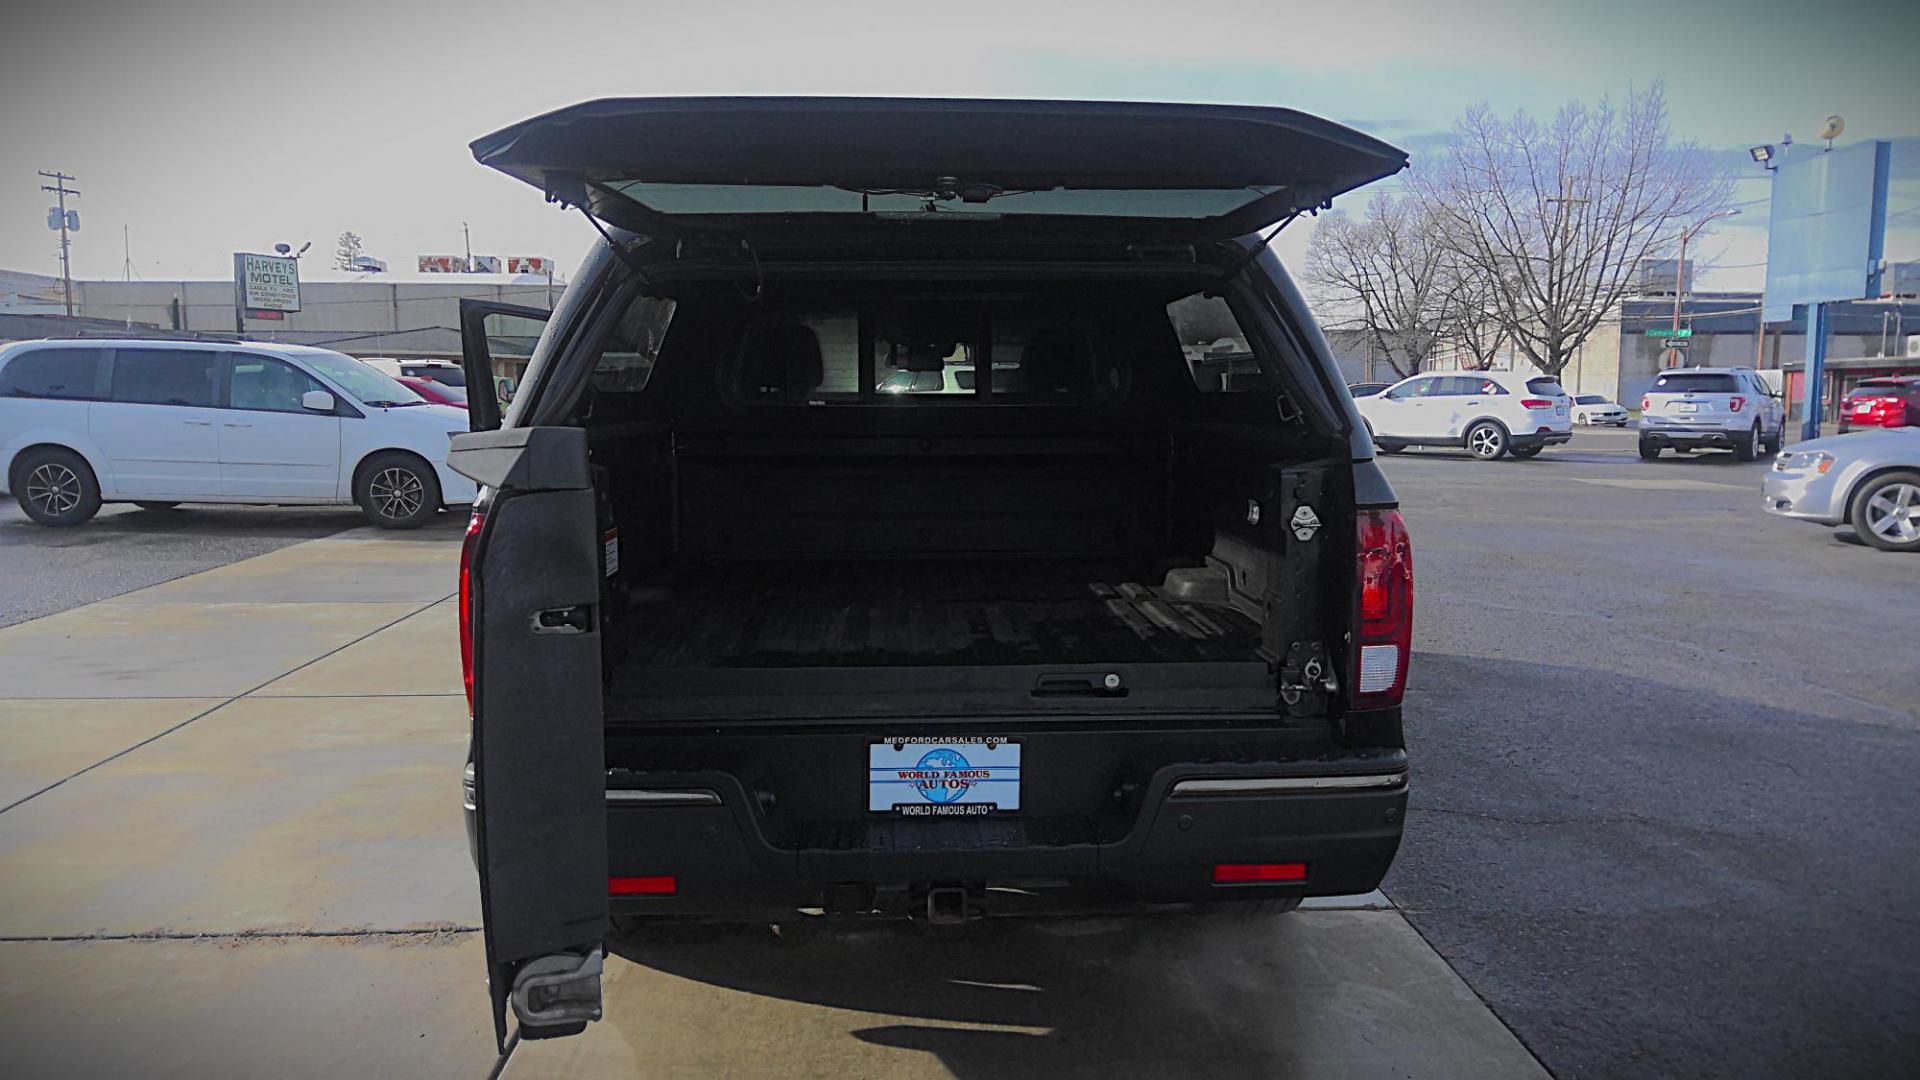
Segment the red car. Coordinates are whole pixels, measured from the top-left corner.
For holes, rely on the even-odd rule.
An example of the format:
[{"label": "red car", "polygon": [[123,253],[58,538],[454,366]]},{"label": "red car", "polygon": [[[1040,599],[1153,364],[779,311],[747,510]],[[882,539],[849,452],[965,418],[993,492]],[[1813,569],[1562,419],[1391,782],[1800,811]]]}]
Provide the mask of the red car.
[{"label": "red car", "polygon": [[429,402],[453,406],[463,409],[468,408],[468,399],[464,387],[448,385],[425,377],[409,375],[395,376],[397,381],[403,384]]},{"label": "red car", "polygon": [[1838,430],[1843,433],[1855,427],[1887,427],[1920,426],[1920,375],[1868,377],[1841,399],[1838,420]]}]

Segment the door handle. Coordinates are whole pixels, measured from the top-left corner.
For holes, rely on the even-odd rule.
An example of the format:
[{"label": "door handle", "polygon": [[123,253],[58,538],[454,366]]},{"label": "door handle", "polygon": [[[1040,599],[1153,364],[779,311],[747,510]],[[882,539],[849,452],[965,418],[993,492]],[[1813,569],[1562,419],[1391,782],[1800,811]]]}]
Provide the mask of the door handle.
[{"label": "door handle", "polygon": [[531,621],[532,631],[537,634],[573,634],[590,633],[593,629],[592,609],[587,604],[573,607],[547,609],[536,612]]},{"label": "door handle", "polygon": [[199,419],[187,419],[182,423],[193,426],[211,426],[213,422],[211,420]]},{"label": "door handle", "polygon": [[231,428],[249,428],[253,426],[251,423],[243,422],[223,422],[223,426]]},{"label": "door handle", "polygon": [[1471,400],[1465,403],[1471,406],[1478,406],[1481,402],[1477,400]]}]

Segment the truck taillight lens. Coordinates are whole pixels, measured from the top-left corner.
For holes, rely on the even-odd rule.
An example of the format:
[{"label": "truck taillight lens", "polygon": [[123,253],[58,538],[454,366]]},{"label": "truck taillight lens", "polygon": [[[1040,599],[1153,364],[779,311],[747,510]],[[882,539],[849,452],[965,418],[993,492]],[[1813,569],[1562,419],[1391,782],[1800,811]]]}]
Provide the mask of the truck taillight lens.
[{"label": "truck taillight lens", "polygon": [[485,521],[484,513],[477,510],[472,513],[464,539],[460,558],[458,584],[458,608],[459,640],[464,687],[471,715],[474,701],[474,660],[471,591],[471,572],[473,555]]},{"label": "truck taillight lens", "polygon": [[1362,510],[1357,517],[1357,575],[1359,631],[1353,664],[1354,707],[1358,710],[1398,706],[1404,694],[1411,635],[1413,588],[1410,536],[1398,510]]},{"label": "truck taillight lens", "polygon": [[1732,412],[1740,412],[1744,406],[1745,400],[1743,396],[1734,395],[1729,400],[1729,407]]}]

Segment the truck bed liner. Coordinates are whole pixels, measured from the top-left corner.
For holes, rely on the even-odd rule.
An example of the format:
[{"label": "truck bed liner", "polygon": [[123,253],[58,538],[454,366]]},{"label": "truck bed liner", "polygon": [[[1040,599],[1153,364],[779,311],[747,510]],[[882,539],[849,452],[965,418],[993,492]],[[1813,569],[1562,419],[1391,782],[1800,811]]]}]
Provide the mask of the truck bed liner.
[{"label": "truck bed liner", "polygon": [[621,667],[795,668],[1195,662],[1248,660],[1258,644],[1258,624],[1226,606],[1164,599],[1138,581],[1142,568],[1115,561],[940,558],[922,561],[826,560],[731,562],[685,568],[668,580],[630,591],[632,635]]}]

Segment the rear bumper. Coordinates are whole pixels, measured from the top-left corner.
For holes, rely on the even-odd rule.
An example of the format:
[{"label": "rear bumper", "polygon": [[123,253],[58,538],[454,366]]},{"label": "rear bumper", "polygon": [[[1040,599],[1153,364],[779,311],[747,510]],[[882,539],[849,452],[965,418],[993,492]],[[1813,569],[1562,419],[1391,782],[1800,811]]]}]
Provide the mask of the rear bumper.
[{"label": "rear bumper", "polygon": [[1517,448],[1541,447],[1566,443],[1572,440],[1571,430],[1523,433],[1512,433],[1509,438],[1510,446]]},{"label": "rear bumper", "polygon": [[1745,428],[1735,430],[1719,428],[1648,428],[1643,426],[1640,435],[1642,441],[1657,447],[1707,447],[1731,449],[1745,442],[1751,429]]},{"label": "rear bumper", "polygon": [[[1357,894],[1377,888],[1399,846],[1407,793],[1405,752],[1380,751],[1310,761],[1170,765],[1158,771],[1139,794],[1139,811],[1128,834],[1105,844],[1092,839],[1072,820],[1014,816],[936,819],[872,815],[813,836],[805,847],[776,847],[768,841],[766,812],[732,775],[647,775],[645,787],[609,789],[609,877],[674,877],[672,895],[611,897],[613,914],[700,920],[777,917],[812,908],[840,914],[907,914],[924,907],[928,886],[963,886],[984,915],[1127,910],[1143,906]],[[1252,884],[1214,884],[1214,866],[1223,863],[1304,863],[1302,880]],[[702,801],[679,803],[631,793],[703,792]]]}]

